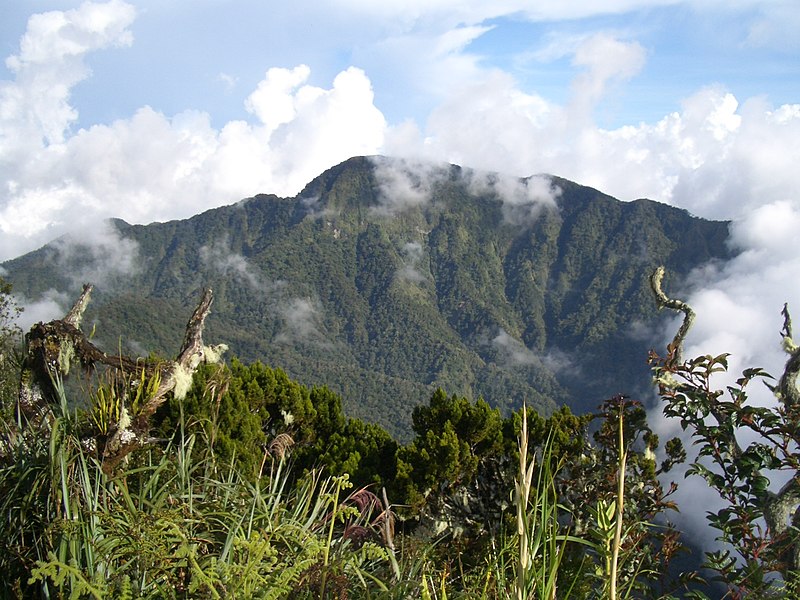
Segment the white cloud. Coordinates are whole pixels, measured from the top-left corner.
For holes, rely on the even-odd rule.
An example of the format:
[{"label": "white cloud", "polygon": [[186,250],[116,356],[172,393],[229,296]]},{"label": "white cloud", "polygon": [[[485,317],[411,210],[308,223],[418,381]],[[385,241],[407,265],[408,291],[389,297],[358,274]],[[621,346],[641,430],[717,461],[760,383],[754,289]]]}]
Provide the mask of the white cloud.
[{"label": "white cloud", "polygon": [[535,366],[547,369],[553,373],[558,373],[568,369],[573,373],[577,372],[578,367],[570,357],[564,352],[554,348],[543,354],[534,352],[526,347],[523,342],[513,337],[503,328],[499,328],[497,335],[490,340],[490,344],[497,352],[497,360],[500,365],[506,367]]},{"label": "white cloud", "polygon": [[491,341],[492,346],[498,350],[500,354],[500,360],[505,363],[509,363],[513,366],[528,365],[536,364],[540,362],[537,356],[531,351],[520,341],[516,339],[505,331],[504,329],[500,328],[499,332]]},{"label": "white cloud", "polygon": [[759,3],[758,9],[758,16],[750,23],[745,44],[752,47],[773,47],[782,51],[789,51],[796,50],[800,45],[796,32],[800,29],[800,13],[797,9],[796,3],[791,0],[777,0],[767,3]]},{"label": "white cloud", "polygon": [[573,59],[573,64],[587,69],[575,79],[573,86],[577,97],[585,98],[586,102],[593,103],[603,96],[608,85],[629,80],[641,71],[645,63],[645,51],[637,42],[622,42],[607,34],[600,33],[591,36],[582,42],[576,49]]},{"label": "white cloud", "polygon": [[506,221],[517,224],[528,225],[540,215],[542,210],[556,207],[556,199],[562,192],[560,188],[554,185],[550,177],[540,175],[523,178],[514,177],[504,173],[494,173],[483,171],[466,171],[464,175],[468,182],[468,188],[470,192],[477,195],[490,193],[496,194],[503,203],[503,213]]},{"label": "white cloud", "polygon": [[[296,100],[300,100],[299,95],[295,98],[294,91],[307,81],[310,74],[310,68],[304,64],[293,69],[273,68],[268,70],[265,77],[258,85],[256,89],[245,101],[245,106],[248,111],[256,115],[270,134],[279,126],[290,122],[295,118],[297,113]],[[304,103],[313,102],[325,91],[318,88],[306,87],[302,93]]]},{"label": "white cloud", "polygon": [[312,342],[323,345],[327,344],[320,330],[320,316],[319,309],[311,299],[305,298],[292,298],[280,306],[278,311],[283,320],[284,327],[274,339],[274,343]]},{"label": "white cloud", "polygon": [[535,3],[525,0],[498,0],[491,2],[476,0],[393,0],[378,3],[367,0],[336,0],[336,4],[344,7],[356,13],[365,13],[381,15],[385,20],[397,21],[400,26],[408,27],[417,22],[427,23],[438,18],[448,25],[460,23],[476,23],[501,16],[513,15],[534,21],[547,20],[574,19],[610,14],[615,14],[662,5],[677,4],[680,0],[606,0],[602,2],[583,0],[567,2],[560,0],[540,0]]},{"label": "white cloud", "polygon": [[17,325],[21,328],[23,332],[28,332],[33,325],[39,322],[48,322],[55,319],[60,319],[64,317],[70,308],[74,299],[70,300],[67,294],[51,289],[43,294],[38,300],[34,301],[28,299],[23,296],[16,298],[18,305],[24,309],[17,320]]},{"label": "white cloud", "polygon": [[125,279],[138,272],[141,267],[138,243],[121,235],[110,222],[106,221],[75,230],[69,234],[54,241],[52,245],[53,257],[60,273],[70,279],[75,289],[86,283],[90,283],[107,289],[120,283],[124,284]]},{"label": "white cloud", "polygon": [[265,289],[257,272],[254,271],[244,256],[231,250],[229,240],[226,238],[200,247],[200,258],[204,265],[225,275],[231,275],[241,280],[250,286],[253,290]]},{"label": "white cloud", "polygon": [[[556,131],[562,127],[561,111],[534,94],[528,94],[519,90],[511,75],[498,71],[492,71],[480,82],[454,90],[451,96],[432,112],[428,121],[423,147],[416,150],[426,156],[472,167],[513,174],[530,174],[542,155],[552,151]],[[405,153],[411,154],[412,149],[406,149]]]},{"label": "white cloud", "polygon": [[420,264],[424,254],[424,250],[422,246],[419,242],[406,242],[402,249],[402,253],[405,264],[398,271],[397,275],[401,280],[408,281],[419,284],[426,281],[426,276],[419,270]]},{"label": "white cloud", "polygon": [[385,215],[394,215],[406,209],[421,206],[430,202],[434,187],[445,180],[448,174],[448,169],[441,164],[423,160],[409,159],[398,159],[386,160],[381,157],[376,157],[373,162],[375,168],[374,173],[379,189],[379,206],[372,208],[375,213]]},{"label": "white cloud", "polygon": [[70,89],[91,73],[84,62],[85,55],[93,50],[116,45],[129,45],[132,41],[132,35],[127,29],[134,19],[135,11],[132,6],[118,0],[103,4],[86,2],[77,9],[64,12],[55,11],[33,15],[28,22],[28,28],[20,41],[20,52],[6,59],[6,66],[15,76],[15,81],[0,83],[0,133],[0,157],[5,158],[19,150],[25,151],[37,147],[43,139],[48,143],[63,142],[68,126],[77,119],[77,112],[69,104]]}]

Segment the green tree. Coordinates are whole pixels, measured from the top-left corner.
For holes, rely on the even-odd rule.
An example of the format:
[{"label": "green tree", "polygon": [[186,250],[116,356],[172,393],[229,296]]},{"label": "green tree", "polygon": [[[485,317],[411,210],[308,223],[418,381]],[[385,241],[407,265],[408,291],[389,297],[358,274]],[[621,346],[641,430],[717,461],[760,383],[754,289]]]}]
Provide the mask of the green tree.
[{"label": "green tree", "polygon": [[411,444],[400,449],[398,454],[397,485],[402,497],[411,505],[419,506],[430,491],[466,482],[475,477],[481,458],[495,454],[503,448],[502,421],[498,410],[491,408],[482,398],[473,403],[465,397],[449,396],[440,389],[433,394],[428,405],[417,406],[412,413],[413,430],[416,435]]},{"label": "green tree", "polygon": [[282,369],[274,369],[259,362],[246,365],[234,357],[230,367],[223,365],[201,366],[196,372],[191,390],[183,401],[173,400],[158,414],[160,435],[170,435],[176,431],[182,415],[190,428],[200,428],[217,458],[224,462],[234,461],[241,472],[254,478],[265,473],[266,462],[273,459],[269,445],[279,436],[284,443],[291,439],[291,459],[298,474],[324,465],[332,475],[349,474],[353,485],[384,484],[395,477],[397,443],[380,426],[345,417],[340,397],[325,386],[308,388],[293,380]]}]

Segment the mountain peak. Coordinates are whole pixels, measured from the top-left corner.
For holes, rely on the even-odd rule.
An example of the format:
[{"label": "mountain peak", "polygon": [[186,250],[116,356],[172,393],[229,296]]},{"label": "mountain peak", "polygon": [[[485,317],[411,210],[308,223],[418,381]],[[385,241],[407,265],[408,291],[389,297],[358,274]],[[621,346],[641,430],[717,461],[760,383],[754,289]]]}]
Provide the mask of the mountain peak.
[{"label": "mountain peak", "polygon": [[631,322],[655,330],[656,309],[646,282],[655,265],[666,264],[669,277],[681,278],[708,260],[727,258],[727,223],[703,221],[679,210],[653,202],[623,203],[594,189],[551,176],[512,177],[441,164],[382,157],[355,157],[320,174],[294,199],[262,194],[247,202],[215,209],[182,221],[118,227],[119,243],[79,256],[62,244],[3,264],[15,291],[29,298],[73,294],[77,282],[96,282],[97,295],[86,318],[98,321],[100,334],[115,352],[120,340],[129,347],[165,352],[174,346],[184,324],[185,310],[205,286],[215,289],[215,306],[208,322],[208,338],[228,344],[242,360],[262,360],[309,384],[325,384],[341,394],[350,413],[377,422],[402,439],[409,432],[411,408],[427,400],[435,388],[478,398],[509,411],[524,402],[545,413],[566,402],[579,411],[593,409],[602,398],[618,393],[634,394],[650,384],[644,357],[655,341],[631,333]]}]

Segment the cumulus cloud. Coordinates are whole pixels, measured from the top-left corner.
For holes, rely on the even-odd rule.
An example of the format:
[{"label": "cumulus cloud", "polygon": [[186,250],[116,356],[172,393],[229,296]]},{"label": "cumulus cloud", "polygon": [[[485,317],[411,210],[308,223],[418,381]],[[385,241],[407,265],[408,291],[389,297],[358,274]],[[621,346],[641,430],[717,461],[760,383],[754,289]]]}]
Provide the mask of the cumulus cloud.
[{"label": "cumulus cloud", "polygon": [[667,115],[658,121],[603,130],[587,119],[571,119],[575,106],[556,106],[521,90],[508,74],[491,72],[482,83],[457,92],[432,113],[425,130],[416,131],[409,123],[390,130],[386,144],[397,153],[453,162],[466,166],[513,174],[552,173],[588,185],[627,201],[645,197],[672,204],[706,218],[724,219],[737,218],[768,200],[789,199],[798,183],[798,145],[794,142],[800,134],[800,105],[771,106],[764,98],[752,98],[741,102],[722,86],[705,87],[683,100],[682,110]]},{"label": "cumulus cloud", "polygon": [[44,143],[59,143],[63,141],[69,127],[77,118],[77,111],[69,104],[70,88],[91,74],[83,59],[91,51],[110,46],[130,45],[133,38],[128,28],[136,15],[133,6],[119,0],[113,0],[105,4],[85,3],[78,8],[64,12],[54,11],[33,15],[29,20],[27,30],[20,40],[20,52],[6,59],[6,66],[15,76],[15,82],[0,82],[0,157],[6,159],[29,152]]},{"label": "cumulus cloud", "polygon": [[205,209],[263,192],[293,195],[321,171],[353,155],[377,153],[382,144],[386,122],[374,104],[371,83],[362,70],[352,67],[336,75],[329,89],[309,85],[310,68],[302,65],[293,69],[271,69],[243,103],[253,121],[231,121],[219,128],[212,127],[209,114],[190,110],[169,117],[145,105],[128,118],[71,132],[78,113],[69,103],[71,89],[90,73],[84,58],[89,52],[113,45],[129,44],[133,38],[127,28],[136,14],[131,6],[117,0],[104,4],[86,3],[76,10],[31,16],[18,53],[6,61],[15,80],[0,82],[0,229],[0,258],[5,259],[33,249],[71,229],[77,221],[86,224],[115,215],[133,223],[188,217]]},{"label": "cumulus cloud", "polygon": [[[396,153],[411,155],[418,153],[425,157],[493,171],[528,175],[541,161],[541,157],[551,153],[557,147],[556,134],[563,121],[563,111],[537,95],[521,91],[510,74],[493,70],[481,79],[456,89],[430,114],[425,132],[417,137],[406,127],[390,131],[386,145]],[[422,146],[403,148],[402,141],[414,143],[418,139]]]}]

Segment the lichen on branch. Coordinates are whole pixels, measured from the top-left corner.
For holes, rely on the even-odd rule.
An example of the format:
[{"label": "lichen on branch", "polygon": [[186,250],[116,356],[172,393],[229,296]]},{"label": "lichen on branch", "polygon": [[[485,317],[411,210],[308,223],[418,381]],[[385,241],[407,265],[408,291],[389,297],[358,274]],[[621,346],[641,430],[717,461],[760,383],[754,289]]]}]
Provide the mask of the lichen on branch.
[{"label": "lichen on branch", "polygon": [[100,435],[84,446],[97,448],[105,470],[110,472],[128,453],[149,443],[149,419],[171,394],[181,398],[188,391],[194,371],[201,362],[217,361],[227,348],[223,345],[208,347],[203,344],[202,336],[204,325],[213,301],[212,291],[207,288],[187,324],[183,343],[175,359],[166,361],[135,359],[122,355],[109,355],[93,345],[79,327],[93,288],[88,283],[64,318],[34,325],[26,336],[18,404],[20,413],[46,428],[59,401],[55,382],[67,377],[72,366],[77,362],[85,371],[92,371],[101,364],[115,374],[117,380],[129,386],[152,379],[157,385],[135,406],[125,405],[129,390],[120,390],[119,397],[118,418]]}]

